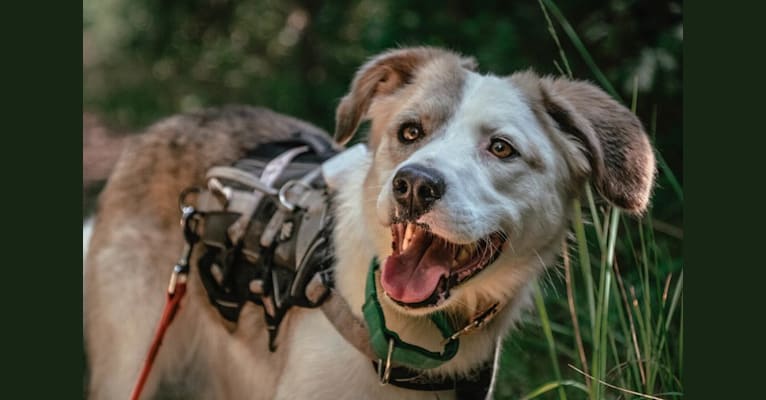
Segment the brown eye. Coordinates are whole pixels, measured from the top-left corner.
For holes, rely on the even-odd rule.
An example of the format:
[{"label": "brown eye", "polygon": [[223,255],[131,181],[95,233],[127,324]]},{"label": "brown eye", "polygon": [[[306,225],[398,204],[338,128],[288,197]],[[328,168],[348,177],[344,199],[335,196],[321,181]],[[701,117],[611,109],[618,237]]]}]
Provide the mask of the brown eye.
[{"label": "brown eye", "polygon": [[399,141],[405,144],[409,144],[418,140],[424,135],[422,127],[417,123],[404,123],[400,128],[398,133],[398,137]]},{"label": "brown eye", "polygon": [[500,139],[494,138],[491,142],[488,150],[495,156],[499,158],[504,159],[516,154],[517,154],[514,148],[507,141]]}]

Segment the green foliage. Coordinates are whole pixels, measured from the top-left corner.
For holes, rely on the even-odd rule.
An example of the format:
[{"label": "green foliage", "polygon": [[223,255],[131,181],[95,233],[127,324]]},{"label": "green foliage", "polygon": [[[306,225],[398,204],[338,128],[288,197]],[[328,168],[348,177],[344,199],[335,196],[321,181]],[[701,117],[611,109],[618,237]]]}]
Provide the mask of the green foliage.
[{"label": "green foliage", "polygon": [[200,107],[230,103],[257,104],[302,118],[330,131],[334,125],[334,108],[346,91],[355,70],[365,59],[387,48],[408,45],[445,46],[476,57],[482,71],[503,74],[530,67],[543,74],[566,74],[595,82],[628,105],[629,101],[654,140],[660,163],[652,209],[641,219],[626,217],[597,201],[592,193],[574,205],[573,235],[566,257],[541,283],[535,309],[506,342],[497,397],[504,399],[640,398],[608,385],[647,395],[673,399],[683,393],[682,266],[683,173],[682,166],[682,15],[680,3],[627,0],[560,2],[550,0],[489,2],[374,0],[321,2],[304,0],[233,1],[229,0],[84,0],[83,109],[99,114],[117,129],[135,131],[164,116]]}]

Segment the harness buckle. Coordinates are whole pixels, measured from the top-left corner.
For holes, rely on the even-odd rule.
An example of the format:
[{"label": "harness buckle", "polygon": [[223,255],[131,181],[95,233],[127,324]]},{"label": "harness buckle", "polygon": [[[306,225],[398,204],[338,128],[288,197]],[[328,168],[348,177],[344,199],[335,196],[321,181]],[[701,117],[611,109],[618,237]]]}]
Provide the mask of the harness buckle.
[{"label": "harness buckle", "polygon": [[289,191],[295,186],[301,187],[305,191],[312,190],[311,186],[307,183],[301,180],[290,180],[283,184],[278,193],[278,198],[281,205],[289,211],[293,211],[297,205],[295,202],[291,202],[287,197]]}]

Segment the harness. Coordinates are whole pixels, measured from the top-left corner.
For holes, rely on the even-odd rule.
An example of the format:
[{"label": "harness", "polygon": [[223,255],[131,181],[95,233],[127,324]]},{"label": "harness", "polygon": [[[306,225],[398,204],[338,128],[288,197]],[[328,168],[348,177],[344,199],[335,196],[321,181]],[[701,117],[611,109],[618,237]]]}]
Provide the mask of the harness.
[{"label": "harness", "polygon": [[242,308],[249,301],[262,307],[269,335],[269,351],[276,351],[280,323],[292,307],[321,308],[327,318],[346,340],[369,358],[382,383],[413,390],[430,391],[455,389],[460,399],[483,399],[492,385],[493,365],[486,365],[471,376],[459,379],[428,377],[420,371],[437,367],[452,358],[457,353],[460,335],[481,327],[492,318],[499,306],[495,304],[460,329],[454,329],[446,316],[435,312],[431,319],[444,338],[444,352],[433,352],[405,342],[394,332],[388,330],[377,296],[375,280],[378,264],[376,258],[371,261],[366,288],[366,300],[363,308],[364,322],[355,318],[342,297],[333,294],[332,266],[334,262],[332,205],[334,192],[351,160],[362,158],[367,151],[361,144],[340,153],[330,141],[296,132],[290,140],[259,145],[257,149],[231,165],[213,167],[206,174],[207,188],[188,188],[181,193],[179,202],[183,213],[182,222],[186,244],[182,258],[174,268],[168,293],[168,303],[134,393],[137,398],[167,326],[175,314],[183,295],[190,264],[195,264],[209,300],[223,318],[236,326]]},{"label": "harness", "polygon": [[[246,302],[250,301],[262,307],[269,334],[269,350],[274,351],[280,323],[290,308],[295,306],[313,308],[321,304],[332,286],[329,269],[334,262],[330,227],[332,223],[328,190],[320,173],[319,164],[335,154],[332,147],[321,147],[295,143],[274,143],[259,147],[257,152],[229,167],[215,167],[207,172],[208,190],[202,190],[197,194],[196,207],[205,222],[200,237],[203,251],[197,262],[199,274],[210,301],[224,319],[236,323],[242,308]],[[326,290],[313,300],[306,298],[305,291],[308,281],[320,272]],[[278,157],[266,161],[267,157],[278,152]]]}]

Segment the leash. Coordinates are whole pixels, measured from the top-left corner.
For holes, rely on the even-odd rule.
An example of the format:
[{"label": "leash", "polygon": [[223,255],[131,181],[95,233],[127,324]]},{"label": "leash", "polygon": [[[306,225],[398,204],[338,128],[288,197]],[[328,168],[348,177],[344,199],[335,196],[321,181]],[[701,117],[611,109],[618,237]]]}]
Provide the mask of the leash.
[{"label": "leash", "polygon": [[[187,281],[189,269],[189,262],[193,246],[199,239],[195,232],[196,220],[192,220],[196,215],[196,211],[191,206],[182,206],[183,217],[182,222],[186,244],[182,257],[174,267],[170,279],[166,295],[166,301],[151,344],[135,385],[130,396],[130,400],[138,400],[142,392],[161,345],[167,329],[174,319],[181,306],[181,301],[186,293]],[[185,197],[187,192],[183,192],[181,196]]]},{"label": "leash", "polygon": [[160,320],[158,323],[155,334],[137,381],[132,391],[130,398],[132,400],[138,400],[145,384],[154,362],[166,331],[168,327],[173,320],[177,312],[180,308],[180,303],[186,292],[186,279],[185,275],[178,274],[174,268],[172,281],[175,280],[177,282],[169,288],[166,298],[166,303]]}]

